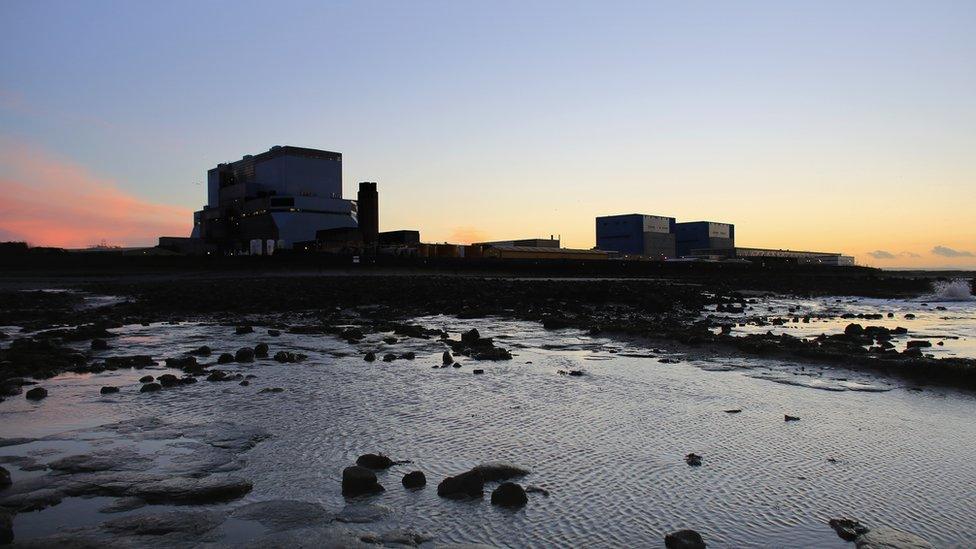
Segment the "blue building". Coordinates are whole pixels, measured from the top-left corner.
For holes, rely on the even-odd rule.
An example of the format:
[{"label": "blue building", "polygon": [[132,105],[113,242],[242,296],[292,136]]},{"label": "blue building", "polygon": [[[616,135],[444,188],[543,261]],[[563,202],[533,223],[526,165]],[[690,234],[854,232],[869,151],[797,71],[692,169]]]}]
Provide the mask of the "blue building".
[{"label": "blue building", "polygon": [[624,215],[603,216],[596,218],[596,242],[598,250],[618,252],[623,255],[635,255],[661,259],[674,258],[676,253],[674,229],[676,222],[675,218],[642,214],[626,214]]},{"label": "blue building", "polygon": [[676,245],[676,252],[678,257],[685,257],[691,255],[694,250],[733,250],[735,246],[734,237],[734,224],[705,221],[697,221],[695,222],[684,222],[675,224],[674,229]]}]

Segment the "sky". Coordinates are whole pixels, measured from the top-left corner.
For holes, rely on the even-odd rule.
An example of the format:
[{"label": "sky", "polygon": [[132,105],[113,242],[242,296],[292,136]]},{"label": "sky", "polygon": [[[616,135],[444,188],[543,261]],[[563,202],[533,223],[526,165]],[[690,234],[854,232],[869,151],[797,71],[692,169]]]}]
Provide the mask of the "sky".
[{"label": "sky", "polygon": [[855,255],[860,265],[976,269],[976,2],[781,2],[351,1],[335,2],[99,1],[2,0],[0,9],[0,240],[27,240],[36,245],[153,244],[159,235],[189,235],[193,212],[206,202],[206,169],[284,144],[343,152],[345,196],[354,198],[358,180],[378,181],[381,229],[419,228],[424,242],[460,242],[560,235],[566,247],[592,248],[595,215],[643,213],[735,223],[737,245],[842,252]]}]

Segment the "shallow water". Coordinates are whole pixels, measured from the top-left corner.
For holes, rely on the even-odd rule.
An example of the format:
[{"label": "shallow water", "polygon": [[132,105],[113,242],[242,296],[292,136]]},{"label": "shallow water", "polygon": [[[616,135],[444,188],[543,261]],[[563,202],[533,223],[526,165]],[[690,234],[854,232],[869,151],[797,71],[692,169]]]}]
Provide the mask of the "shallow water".
[{"label": "shallow water", "polygon": [[[20,397],[0,403],[0,438],[54,436],[58,439],[0,448],[0,456],[30,456],[41,464],[71,454],[132,445],[122,435],[100,432],[97,426],[136,417],[155,417],[178,424],[229,420],[266,429],[273,435],[243,455],[245,468],[235,473],[254,482],[254,490],[241,500],[207,509],[224,509],[266,499],[312,500],[337,513],[347,504],[340,494],[340,472],[361,454],[374,451],[413,461],[378,475],[387,492],[363,500],[389,507],[389,516],[371,524],[349,525],[368,532],[408,526],[432,535],[436,542],[478,542],[504,546],[609,547],[659,545],[666,532],[683,528],[698,529],[712,547],[850,547],[825,524],[830,517],[849,516],[873,526],[888,525],[919,534],[940,546],[968,546],[976,537],[976,452],[975,397],[950,390],[912,390],[897,381],[836,370],[803,369],[788,363],[758,360],[701,360],[570,330],[548,331],[533,323],[495,319],[464,320],[431,316],[415,322],[453,333],[474,327],[516,355],[513,361],[490,363],[461,359],[463,368],[434,369],[445,346],[436,340],[406,339],[387,346],[379,333],[354,346],[328,335],[267,335],[263,329],[239,337],[232,327],[202,324],[125,326],[103,354],[150,354],[161,361],[207,343],[218,353],[265,341],[275,350],[300,351],[310,356],[303,364],[280,364],[268,359],[221,368],[257,375],[250,386],[205,382],[148,394],[139,393],[138,377],[169,372],[164,368],[62,376],[41,382],[51,395],[37,404]],[[551,495],[531,494],[528,506],[516,512],[495,508],[486,500],[458,502],[437,497],[436,483],[482,462],[508,460],[533,471],[519,483],[547,488]],[[72,498],[43,511],[16,515],[14,526],[18,541],[48,534],[62,526],[78,526],[121,516],[100,512],[109,498]],[[139,441],[136,447],[161,469],[179,467],[180,440]],[[225,542],[238,543],[263,532],[251,522],[230,520],[219,527]],[[418,353],[416,360],[366,363],[360,356],[368,350]],[[426,489],[409,493],[399,485],[403,472],[422,469],[429,479]],[[7,465],[16,483],[43,473]],[[703,455],[702,467],[688,467],[683,458],[689,451]],[[121,385],[122,393],[105,397],[97,394],[101,385]],[[559,370],[584,370],[583,378],[558,375]],[[284,393],[258,394],[265,387],[284,387]],[[682,359],[674,365],[658,362],[662,356]],[[783,422],[784,413],[801,417],[799,422]],[[159,511],[160,506],[150,506],[127,514]],[[843,307],[872,307],[864,300]],[[486,369],[485,375],[471,375],[474,367]]]},{"label": "shallow water", "polygon": [[[842,333],[849,323],[858,323],[864,326],[903,327],[909,330],[908,334],[893,337],[891,342],[898,351],[905,350],[907,341],[921,339],[931,341],[932,347],[923,348],[924,354],[930,354],[937,358],[948,357],[976,358],[976,300],[937,301],[934,295],[929,298],[910,300],[829,297],[808,299],[769,297],[759,299],[742,313],[722,313],[714,311],[715,307],[708,313],[718,318],[739,322],[749,317],[785,318],[790,320],[782,325],[747,323],[743,326],[733,325],[731,335],[763,334],[769,332],[778,335],[784,333],[797,337],[808,338],[826,334]],[[840,318],[844,313],[859,314],[880,313],[884,315],[881,319]],[[811,316],[810,323],[801,322],[804,316]],[[914,319],[905,317],[914,314]],[[801,321],[792,322],[794,317]],[[892,313],[891,319],[886,313]]]}]

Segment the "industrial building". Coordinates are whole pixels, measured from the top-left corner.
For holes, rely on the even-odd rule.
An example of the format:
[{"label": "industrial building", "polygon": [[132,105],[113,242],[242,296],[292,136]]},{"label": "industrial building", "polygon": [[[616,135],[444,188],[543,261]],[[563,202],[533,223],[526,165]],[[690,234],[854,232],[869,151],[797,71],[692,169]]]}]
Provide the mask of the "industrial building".
[{"label": "industrial building", "polygon": [[743,259],[755,262],[768,262],[791,263],[807,265],[842,266],[853,266],[855,262],[854,257],[833,252],[796,251],[798,250],[736,247],[732,248],[713,248],[695,249],[690,252],[689,256],[710,259]]},{"label": "industrial building", "polygon": [[261,154],[244,156],[240,161],[219,164],[207,173],[208,202],[203,209],[194,213],[194,225],[190,240],[182,243],[178,239],[168,238],[166,244],[189,251],[201,249],[193,240],[198,239],[224,253],[270,254],[276,249],[290,249],[297,243],[314,241],[319,231],[334,229],[348,229],[361,230],[365,244],[375,244],[378,231],[378,203],[375,182],[361,183],[358,203],[342,197],[342,153],[291,146],[276,146]]},{"label": "industrial building", "polygon": [[596,249],[604,251],[611,251],[626,256],[640,256],[658,259],[666,259],[676,257],[675,218],[642,214],[627,214],[596,217]]},{"label": "industrial building", "polygon": [[686,257],[690,255],[693,249],[730,249],[734,248],[735,233],[733,224],[707,221],[696,221],[692,222],[679,222],[674,225],[675,244],[677,257]]}]

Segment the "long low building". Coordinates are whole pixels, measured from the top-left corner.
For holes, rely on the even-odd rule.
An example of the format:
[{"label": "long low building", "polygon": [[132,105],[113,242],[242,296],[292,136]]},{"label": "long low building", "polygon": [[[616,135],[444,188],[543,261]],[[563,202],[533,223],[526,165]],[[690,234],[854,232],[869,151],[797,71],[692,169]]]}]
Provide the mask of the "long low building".
[{"label": "long low building", "polygon": [[610,254],[604,251],[596,250],[557,248],[540,246],[493,245],[482,249],[482,256],[487,258],[508,259],[574,260],[605,260],[609,258]]},{"label": "long low building", "polygon": [[803,251],[784,249],[774,249],[739,247],[733,248],[705,248],[692,250],[690,255],[694,257],[721,259],[769,260],[789,262],[801,264],[832,266],[853,266],[855,262],[853,256],[832,252]]}]

